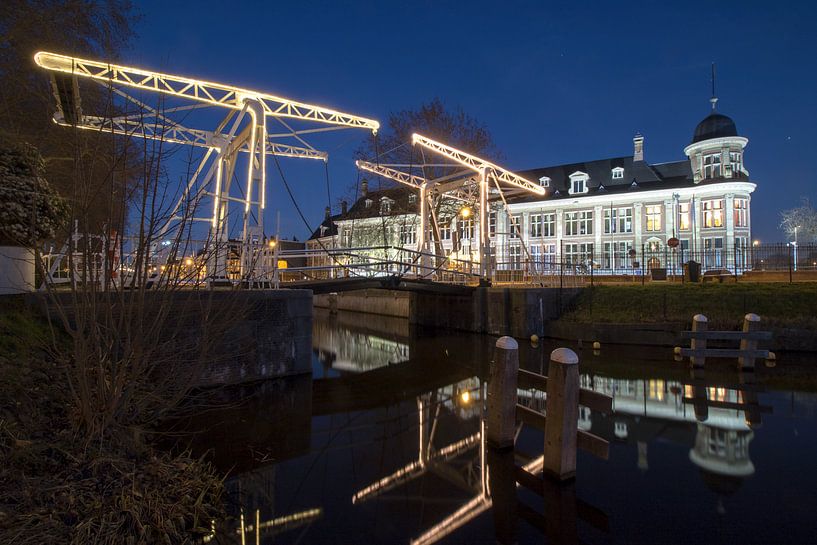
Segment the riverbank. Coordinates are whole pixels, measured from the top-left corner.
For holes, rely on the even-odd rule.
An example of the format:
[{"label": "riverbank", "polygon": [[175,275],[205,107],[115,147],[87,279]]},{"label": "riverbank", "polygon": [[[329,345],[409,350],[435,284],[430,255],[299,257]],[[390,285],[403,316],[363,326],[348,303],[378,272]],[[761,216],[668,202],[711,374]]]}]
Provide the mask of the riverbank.
[{"label": "riverbank", "polygon": [[710,330],[740,330],[745,313],[757,313],[762,319],[761,329],[773,330],[774,337],[770,347],[774,350],[817,351],[817,284],[707,284],[624,286],[599,286],[582,290],[559,319],[545,324],[543,335],[559,338],[622,344],[642,344],[664,346],[674,346],[680,343],[680,331],[690,329],[691,319],[695,314],[707,315]]},{"label": "riverbank", "polygon": [[209,463],[182,453],[169,453],[155,447],[150,429],[133,428],[126,436],[105,435],[99,440],[89,441],[84,430],[70,372],[73,363],[71,338],[30,309],[21,298],[5,296],[0,311],[0,458],[0,542],[20,544],[60,543],[183,543],[210,533],[211,520],[223,517],[222,478]]}]

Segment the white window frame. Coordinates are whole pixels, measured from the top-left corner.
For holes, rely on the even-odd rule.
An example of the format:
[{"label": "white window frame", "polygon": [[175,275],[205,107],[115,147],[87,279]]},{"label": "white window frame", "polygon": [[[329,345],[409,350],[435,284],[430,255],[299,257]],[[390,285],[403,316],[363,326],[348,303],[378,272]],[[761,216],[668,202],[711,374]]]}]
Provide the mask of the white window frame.
[{"label": "white window frame", "polygon": [[544,188],[550,188],[551,180],[551,178],[547,176],[543,176],[539,178],[539,185]]},{"label": "white window frame", "polygon": [[617,180],[619,179],[623,179],[624,177],[624,168],[622,167],[616,167],[611,170],[612,178],[613,179]]},{"label": "white window frame", "polygon": [[569,176],[570,180],[569,195],[580,194],[587,193],[588,189],[587,186],[587,182],[590,176],[584,172],[578,171]]},{"label": "white window frame", "polygon": [[724,214],[724,199],[710,199],[702,201],[703,228],[708,229],[715,229],[725,227]]},{"label": "white window frame", "polygon": [[543,235],[543,213],[536,213],[529,216],[529,236],[532,238],[541,238]]}]

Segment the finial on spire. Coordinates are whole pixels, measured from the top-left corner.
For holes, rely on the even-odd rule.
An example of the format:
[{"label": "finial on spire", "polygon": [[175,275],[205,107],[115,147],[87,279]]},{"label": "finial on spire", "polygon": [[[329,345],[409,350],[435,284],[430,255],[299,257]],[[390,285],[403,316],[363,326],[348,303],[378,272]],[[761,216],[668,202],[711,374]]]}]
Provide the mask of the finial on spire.
[{"label": "finial on spire", "polygon": [[715,79],[716,73],[715,68],[715,64],[716,63],[712,62],[711,67],[711,82],[712,94],[710,100],[712,107],[713,112],[716,108],[716,104],[718,100],[716,96],[715,89]]}]

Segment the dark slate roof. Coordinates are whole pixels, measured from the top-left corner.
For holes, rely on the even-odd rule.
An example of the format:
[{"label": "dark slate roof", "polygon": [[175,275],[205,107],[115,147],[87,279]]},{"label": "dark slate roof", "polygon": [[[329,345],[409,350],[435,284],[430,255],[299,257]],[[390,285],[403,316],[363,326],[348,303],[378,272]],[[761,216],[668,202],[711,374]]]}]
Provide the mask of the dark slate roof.
[{"label": "dark slate roof", "polygon": [[[414,202],[409,202],[411,194],[417,196],[417,191],[405,186],[400,186],[374,191],[370,191],[366,197],[361,197],[352,206],[345,215],[342,215],[339,219],[343,220],[368,218],[381,216],[380,211],[380,204],[382,199],[386,198],[392,200],[391,211],[385,216],[390,216],[413,213],[419,213],[418,203],[415,197]],[[366,200],[371,200],[371,206],[367,207]]]},{"label": "dark slate roof", "polygon": [[[333,236],[337,234],[337,228],[336,221],[341,218],[341,214],[338,214],[326,219],[324,219],[310,236],[308,240],[311,240],[328,236]],[[322,227],[326,227],[325,233],[321,234]]]},{"label": "dark slate roof", "polygon": [[[643,161],[634,161],[632,156],[607,159],[520,171],[516,173],[536,183],[544,175],[551,179],[545,198],[547,200],[565,198],[573,199],[593,195],[662,189],[668,189],[693,185],[691,168],[688,160],[650,165]],[[582,172],[590,175],[587,184],[588,192],[580,195],[569,195],[570,175],[576,172]],[[526,202],[542,200],[542,197],[525,194],[509,200],[513,202]],[[623,179],[613,179],[612,168],[619,167],[624,168]]]},{"label": "dark slate roof", "polygon": [[716,112],[712,112],[697,125],[692,140],[692,144],[705,140],[722,137],[738,136],[736,126],[733,120],[727,116]]}]

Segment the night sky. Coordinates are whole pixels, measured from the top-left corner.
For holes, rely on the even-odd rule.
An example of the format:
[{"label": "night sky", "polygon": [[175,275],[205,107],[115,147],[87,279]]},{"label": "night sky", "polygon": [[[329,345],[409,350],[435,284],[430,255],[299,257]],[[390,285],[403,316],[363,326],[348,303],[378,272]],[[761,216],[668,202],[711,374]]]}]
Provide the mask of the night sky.
[{"label": "night sky", "polygon": [[[744,162],[758,187],[752,198],[753,236],[766,242],[784,240],[778,228],[780,210],[798,205],[801,196],[817,201],[814,146],[817,136],[817,2],[683,2],[671,7],[664,3],[614,2],[449,2],[174,2],[150,0],[138,3],[143,14],[132,50],[122,56],[126,64],[258,89],[384,121],[389,112],[414,107],[437,96],[448,106],[459,107],[488,126],[508,168],[522,169],[632,154],[632,137],[637,130],[645,136],[645,157],[650,163],[682,160],[696,124],[710,112],[710,62],[717,62],[718,110],[734,119],[740,135],[750,138]],[[320,223],[327,200],[324,169],[319,163],[290,160],[281,163],[311,226]],[[337,133],[319,148],[329,151],[333,205],[357,179],[352,156],[366,132],[351,130]],[[308,230],[296,213],[276,174],[270,181],[271,210],[281,210],[282,236],[305,238]]]}]

